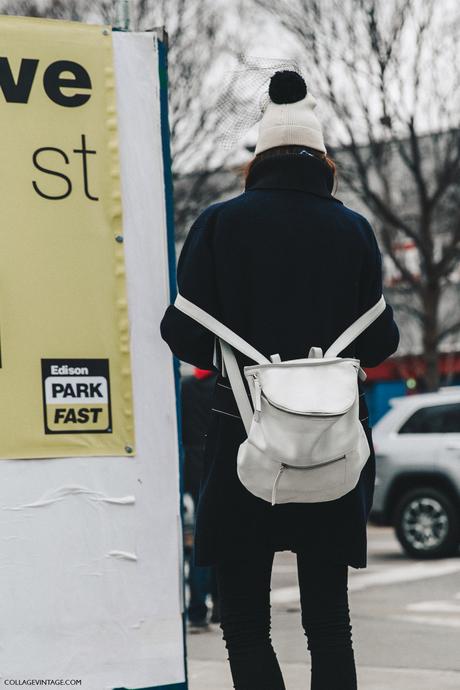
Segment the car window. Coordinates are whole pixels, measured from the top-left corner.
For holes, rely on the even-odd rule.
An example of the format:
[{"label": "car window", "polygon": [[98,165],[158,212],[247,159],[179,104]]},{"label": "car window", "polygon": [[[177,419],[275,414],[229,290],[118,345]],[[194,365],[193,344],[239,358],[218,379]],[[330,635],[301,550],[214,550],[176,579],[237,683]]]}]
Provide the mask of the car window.
[{"label": "car window", "polygon": [[399,433],[460,433],[460,403],[446,404],[427,407],[417,410],[400,428]]}]

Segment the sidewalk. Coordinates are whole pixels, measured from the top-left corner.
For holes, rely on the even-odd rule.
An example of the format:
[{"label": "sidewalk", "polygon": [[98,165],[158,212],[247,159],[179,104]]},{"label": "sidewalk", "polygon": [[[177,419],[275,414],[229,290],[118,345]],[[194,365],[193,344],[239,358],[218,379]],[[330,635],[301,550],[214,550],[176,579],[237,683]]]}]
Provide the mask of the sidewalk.
[{"label": "sidewalk", "polygon": [[[454,672],[408,669],[359,667],[358,672],[359,690],[458,690],[460,686],[460,672]],[[228,662],[195,660],[188,658],[189,690],[233,690]],[[308,690],[310,673],[308,665],[280,662],[287,690]]]}]

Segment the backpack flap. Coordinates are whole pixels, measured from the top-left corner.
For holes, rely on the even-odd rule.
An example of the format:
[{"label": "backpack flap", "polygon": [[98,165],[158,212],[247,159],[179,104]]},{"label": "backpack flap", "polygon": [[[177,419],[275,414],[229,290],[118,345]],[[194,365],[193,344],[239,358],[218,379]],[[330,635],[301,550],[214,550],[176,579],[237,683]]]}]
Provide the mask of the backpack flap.
[{"label": "backpack flap", "polygon": [[256,409],[260,409],[259,396],[278,409],[295,414],[331,416],[344,414],[352,407],[358,393],[357,378],[359,367],[359,360],[338,358],[330,359],[312,359],[295,362],[286,362],[278,364],[245,367],[245,375],[248,380]]}]

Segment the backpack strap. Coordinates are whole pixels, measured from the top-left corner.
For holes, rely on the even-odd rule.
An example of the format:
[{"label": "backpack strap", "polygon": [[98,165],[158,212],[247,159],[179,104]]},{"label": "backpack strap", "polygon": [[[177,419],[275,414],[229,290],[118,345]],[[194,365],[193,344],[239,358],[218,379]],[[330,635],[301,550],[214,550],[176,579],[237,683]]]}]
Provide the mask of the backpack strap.
[{"label": "backpack strap", "polygon": [[174,306],[218,336],[224,364],[241,417],[247,434],[249,434],[253,413],[252,406],[246,390],[236,358],[232,350],[232,346],[259,364],[270,363],[268,359],[230,329],[196,305],[179,294],[174,301]]},{"label": "backpack strap", "polygon": [[237,361],[231,347],[224,340],[220,339],[219,340],[226,371],[230,382],[237,406],[241,416],[247,434],[248,436],[253,416],[253,409],[245,387]]},{"label": "backpack strap", "polygon": [[267,358],[234,332],[202,309],[179,294],[178,294],[174,302],[174,306],[195,320],[230,345],[234,347],[249,358],[260,364],[271,363]]},{"label": "backpack strap", "polygon": [[325,352],[323,357],[335,357],[357,338],[386,308],[386,303],[383,295],[382,295],[375,305],[365,312],[339,336]]}]

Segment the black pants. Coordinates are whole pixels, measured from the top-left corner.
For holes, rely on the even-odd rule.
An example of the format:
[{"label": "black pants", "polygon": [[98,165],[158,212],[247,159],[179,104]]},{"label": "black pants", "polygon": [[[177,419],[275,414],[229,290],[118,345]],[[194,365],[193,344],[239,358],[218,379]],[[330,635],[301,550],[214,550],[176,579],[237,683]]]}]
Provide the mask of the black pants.
[{"label": "black pants", "polygon": [[[270,549],[246,559],[222,562],[216,566],[217,583],[221,609],[221,627],[226,645],[235,690],[285,690],[285,686],[270,636],[270,607],[271,575],[274,551]],[[357,684],[353,650],[352,646],[347,587],[348,565],[312,564],[307,554],[297,553],[297,565],[301,602],[301,619],[311,657],[311,690],[356,690]]]}]

